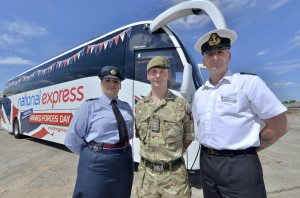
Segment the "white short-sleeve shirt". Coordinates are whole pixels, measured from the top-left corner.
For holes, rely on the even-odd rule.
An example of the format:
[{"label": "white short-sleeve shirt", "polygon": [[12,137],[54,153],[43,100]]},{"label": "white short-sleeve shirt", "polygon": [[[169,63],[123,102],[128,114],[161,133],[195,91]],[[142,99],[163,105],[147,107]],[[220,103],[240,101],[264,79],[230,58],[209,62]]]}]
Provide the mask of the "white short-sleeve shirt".
[{"label": "white short-sleeve shirt", "polygon": [[226,149],[234,150],[241,149],[245,149],[251,147],[260,147],[260,142],[259,135],[260,131],[261,119],[267,119],[279,115],[287,110],[261,79],[258,76],[238,73],[233,74],[228,70],[222,80],[215,86],[208,81],[195,92],[192,110],[194,119],[196,120],[198,127],[196,134],[197,139],[201,145],[219,150]]}]

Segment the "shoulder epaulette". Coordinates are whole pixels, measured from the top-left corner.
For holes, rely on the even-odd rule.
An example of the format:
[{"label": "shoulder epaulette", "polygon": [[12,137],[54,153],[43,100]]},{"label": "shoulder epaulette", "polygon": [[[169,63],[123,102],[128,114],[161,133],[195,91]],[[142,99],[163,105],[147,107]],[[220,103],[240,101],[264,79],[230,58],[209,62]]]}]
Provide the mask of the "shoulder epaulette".
[{"label": "shoulder epaulette", "polygon": [[252,75],[256,76],[256,74],[248,73],[244,72],[240,72],[241,75]]},{"label": "shoulder epaulette", "polygon": [[91,98],[84,101],[86,101],[87,102],[99,99],[100,98]]}]

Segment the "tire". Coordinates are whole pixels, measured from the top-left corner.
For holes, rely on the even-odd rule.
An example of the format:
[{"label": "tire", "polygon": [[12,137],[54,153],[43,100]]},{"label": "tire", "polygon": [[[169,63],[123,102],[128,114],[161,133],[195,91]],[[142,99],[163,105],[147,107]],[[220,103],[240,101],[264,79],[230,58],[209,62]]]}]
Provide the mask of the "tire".
[{"label": "tire", "polygon": [[15,119],[13,125],[13,134],[16,139],[19,139],[23,137],[20,133],[20,129],[18,119]]}]

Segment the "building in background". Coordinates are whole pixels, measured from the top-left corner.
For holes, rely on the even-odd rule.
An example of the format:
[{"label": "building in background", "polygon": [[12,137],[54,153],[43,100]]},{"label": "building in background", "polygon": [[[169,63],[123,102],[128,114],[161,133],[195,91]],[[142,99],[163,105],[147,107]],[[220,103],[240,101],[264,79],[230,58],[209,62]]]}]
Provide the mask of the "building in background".
[{"label": "building in background", "polygon": [[299,102],[287,103],[289,104],[284,104],[288,109],[285,113],[285,114],[294,115],[300,115],[300,102],[298,101]]}]

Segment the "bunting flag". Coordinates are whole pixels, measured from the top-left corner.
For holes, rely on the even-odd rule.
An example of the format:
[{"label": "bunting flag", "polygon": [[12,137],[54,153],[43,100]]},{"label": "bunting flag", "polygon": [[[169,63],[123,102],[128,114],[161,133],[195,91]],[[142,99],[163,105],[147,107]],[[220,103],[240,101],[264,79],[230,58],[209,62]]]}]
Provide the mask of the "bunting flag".
[{"label": "bunting flag", "polygon": [[104,49],[105,51],[108,44],[108,41],[105,41],[104,44]]},{"label": "bunting flag", "polygon": [[60,68],[62,64],[62,61],[58,61],[57,64],[58,68]]},{"label": "bunting flag", "polygon": [[113,42],[113,38],[109,40],[109,43],[111,49],[111,47]]},{"label": "bunting flag", "polygon": [[80,55],[83,56],[84,54],[85,49],[84,51],[84,49],[80,51]]},{"label": "bunting flag", "polygon": [[131,28],[127,28],[129,29],[125,30],[125,31],[127,34],[129,38],[131,34]]},{"label": "bunting flag", "polygon": [[94,45],[94,53],[96,54],[98,50],[99,46],[98,44],[96,45]]},{"label": "bunting flag", "polygon": [[119,35],[118,35],[114,37],[115,43],[117,45],[119,37]]},{"label": "bunting flag", "polygon": [[88,54],[91,47],[90,44],[87,49],[87,54]]},{"label": "bunting flag", "polygon": [[94,49],[94,45],[92,45],[91,48],[91,53],[92,53]]},{"label": "bunting flag", "polygon": [[99,51],[100,53],[103,46],[103,42],[99,44]]},{"label": "bunting flag", "polygon": [[6,88],[20,84],[22,82],[26,82],[36,77],[45,75],[51,73],[53,70],[68,66],[73,64],[74,63],[86,54],[99,53],[103,50],[102,49],[106,50],[108,45],[109,45],[111,49],[112,46],[114,41],[116,46],[118,45],[119,39],[120,37],[122,42],[124,41],[125,35],[126,33],[129,38],[131,34],[131,27],[130,27],[119,34],[107,40],[100,43],[95,44],[86,46],[80,51],[75,54],[64,60],[61,60],[54,63],[50,66],[42,70],[37,69],[36,71],[27,76],[24,76],[18,80],[14,81],[11,82],[6,85]]},{"label": "bunting flag", "polygon": [[50,71],[52,71],[54,69],[55,63],[53,63],[50,67]]},{"label": "bunting flag", "polygon": [[125,32],[122,32],[120,35],[122,42],[124,40]]}]

